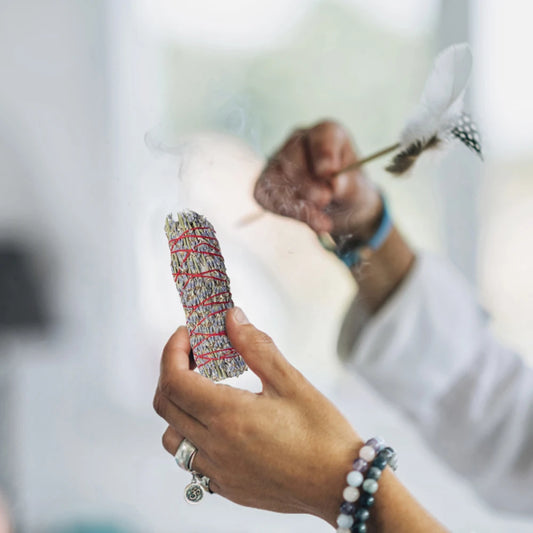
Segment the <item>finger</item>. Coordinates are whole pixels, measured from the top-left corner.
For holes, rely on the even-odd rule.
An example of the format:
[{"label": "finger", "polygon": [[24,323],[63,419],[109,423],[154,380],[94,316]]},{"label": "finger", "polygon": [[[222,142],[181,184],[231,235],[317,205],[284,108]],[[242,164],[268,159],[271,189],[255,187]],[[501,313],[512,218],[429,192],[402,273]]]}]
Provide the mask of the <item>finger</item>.
[{"label": "finger", "polygon": [[[185,332],[181,329],[186,330],[186,326],[180,326],[176,332],[172,335],[167,343],[169,349],[181,349],[185,350],[189,347],[188,357],[189,361],[189,369],[193,370],[197,367],[194,357],[193,351],[190,347],[190,342],[187,334],[187,340],[185,340]],[[164,353],[167,349],[167,346],[164,347]]]},{"label": "finger", "polygon": [[304,222],[317,232],[329,232],[333,226],[330,216],[322,210],[332,201],[333,191],[330,184],[316,179],[309,167],[309,158],[306,152],[305,141],[308,130],[296,130],[278,152],[270,159],[255,185],[254,190],[254,196],[257,202],[266,209],[278,214]]},{"label": "finger", "polygon": [[331,180],[342,168],[342,158],[344,146],[349,140],[347,132],[338,123],[331,121],[325,121],[316,125],[307,132],[306,139],[306,144],[310,165],[316,177],[325,180]]},{"label": "finger", "polygon": [[302,174],[307,173],[307,163],[303,140],[305,136],[305,130],[297,129],[290,136],[284,144],[268,161],[257,181],[254,188],[254,197],[259,204],[270,211],[277,212],[277,205],[280,199],[289,200],[296,197],[302,185]]},{"label": "finger", "polygon": [[258,203],[268,210],[283,216],[299,220],[307,224],[314,230],[318,232],[330,232],[333,225],[330,216],[320,209],[329,205],[334,192],[330,189],[315,185],[302,188],[301,193],[301,197],[297,195],[295,190],[289,187],[285,189],[281,186],[262,186],[260,187],[256,184],[254,195]]},{"label": "finger", "polygon": [[295,195],[295,191],[289,186],[285,184],[281,169],[272,167],[274,163],[270,163],[261,174],[254,187],[253,195],[258,204],[264,208],[272,212],[277,213],[276,206],[282,198],[288,200]]},{"label": "finger", "polygon": [[[356,168],[350,171],[338,174],[332,183],[332,198],[333,202],[341,202],[356,196],[358,191],[358,182],[354,177],[362,172],[362,168]],[[346,168],[358,161],[357,155],[348,137],[342,149],[341,158],[341,165],[342,169]]]},{"label": "finger", "polygon": [[331,200],[332,192],[331,187],[328,183],[317,181],[309,155],[309,129],[297,129],[282,147],[268,162],[266,167],[259,179],[256,188],[256,198],[261,205],[266,204],[266,207],[277,211],[277,201],[281,198],[288,200],[295,198],[303,198],[320,207],[325,207]]},{"label": "finger", "polygon": [[190,355],[191,349],[189,336],[187,328],[184,326],[180,326],[171,336],[164,347],[161,359],[160,370],[162,372],[169,358],[173,358],[175,361],[175,365],[182,369],[190,369]]},{"label": "finger", "polygon": [[179,445],[185,437],[174,428],[172,426],[168,426],[164,433],[162,437],[162,443],[165,450],[172,455],[175,456],[177,452]]},{"label": "finger", "polygon": [[[330,232],[334,226],[330,215],[312,203],[304,199],[299,199],[293,201],[289,209],[291,214],[287,214],[284,216],[290,216],[307,224],[316,232]],[[284,208],[280,206],[280,214],[284,214]]]},{"label": "finger", "polygon": [[[222,393],[222,389],[217,390],[217,386],[207,378],[189,369],[190,363],[189,359],[190,345],[188,333],[186,327],[181,327],[171,336],[162,354],[160,377],[156,393],[156,398],[161,395],[167,398],[178,407],[202,423],[206,425],[215,412]],[[154,407],[156,401],[154,397]]]},{"label": "finger", "polygon": [[189,353],[189,368],[190,370],[194,370],[197,366],[194,357],[192,349],[191,349]]},{"label": "finger", "polygon": [[251,325],[241,309],[237,307],[229,310],[226,316],[226,329],[232,345],[242,356],[250,368],[261,380],[263,384],[263,392],[274,392],[281,394],[287,390],[293,375],[293,368],[278,350],[271,338]]},{"label": "finger", "polygon": [[301,169],[297,171],[296,164],[291,166],[288,162],[283,163],[277,158],[268,163],[258,179],[254,187],[254,198],[261,206],[270,211],[277,213],[279,202],[286,202],[290,203],[292,199],[296,198],[301,187],[301,179],[294,175],[298,172],[301,173]]},{"label": "finger", "polygon": [[273,159],[278,161],[288,170],[292,167],[304,168],[306,162],[305,157],[306,157],[304,145],[304,140],[307,133],[307,128],[298,128],[293,131],[286,141],[278,151]]},{"label": "finger", "polygon": [[305,199],[313,205],[320,209],[325,207],[333,200],[333,190],[330,184],[323,183],[315,179],[308,181],[307,185],[302,187],[299,194],[301,198]]},{"label": "finger", "polygon": [[174,404],[168,397],[157,391],[154,400],[154,408],[158,415],[160,416],[182,435],[193,442],[198,446],[207,440],[208,436],[206,426]]},{"label": "finger", "polygon": [[[193,458],[191,465],[191,470],[210,478],[210,482],[209,486],[212,492],[219,492],[219,487],[214,478],[216,477],[214,467],[202,448],[198,448],[198,451]],[[162,437],[163,448],[174,457],[176,455],[178,448],[184,437],[172,427],[168,426]],[[193,445],[197,446],[194,442]]]},{"label": "finger", "polygon": [[[359,160],[356,149],[355,144],[350,138],[347,133],[346,136],[345,141],[341,151],[341,164],[342,168],[346,168],[346,167],[355,163]],[[360,173],[361,168],[356,170]]]}]

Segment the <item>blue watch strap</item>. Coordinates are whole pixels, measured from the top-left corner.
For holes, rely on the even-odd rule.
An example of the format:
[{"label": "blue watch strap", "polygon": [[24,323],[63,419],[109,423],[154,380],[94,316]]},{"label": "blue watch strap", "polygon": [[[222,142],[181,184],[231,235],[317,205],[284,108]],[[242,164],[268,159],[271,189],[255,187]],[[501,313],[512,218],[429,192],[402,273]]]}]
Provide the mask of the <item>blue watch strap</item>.
[{"label": "blue watch strap", "polygon": [[380,224],[374,235],[370,239],[367,244],[371,249],[376,250],[381,247],[386,239],[389,235],[391,231],[392,227],[392,221],[388,207],[387,203],[383,195],[381,195],[383,207],[381,219]]},{"label": "blue watch strap", "polygon": [[389,235],[392,229],[392,221],[386,200],[382,194],[380,194],[382,201],[382,211],[380,223],[374,235],[365,243],[360,243],[352,248],[341,253],[337,249],[335,253],[344,263],[350,269],[361,262],[363,254],[365,250],[376,250],[381,247]]}]

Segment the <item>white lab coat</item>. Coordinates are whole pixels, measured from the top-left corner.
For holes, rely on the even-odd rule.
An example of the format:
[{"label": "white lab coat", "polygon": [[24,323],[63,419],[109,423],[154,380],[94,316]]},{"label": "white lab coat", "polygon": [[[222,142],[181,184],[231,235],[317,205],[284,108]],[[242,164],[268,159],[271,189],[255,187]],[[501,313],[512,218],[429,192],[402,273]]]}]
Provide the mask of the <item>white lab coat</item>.
[{"label": "white lab coat", "polygon": [[422,254],[398,290],[354,338],[353,327],[359,320],[357,298],[347,313],[339,339],[339,354],[346,364],[371,384],[377,391],[410,416],[432,448],[450,467],[469,480],[480,495],[494,507],[533,515],[533,372],[516,353],[502,345],[491,334],[486,313],[479,306],[471,288],[451,265],[434,257]]}]

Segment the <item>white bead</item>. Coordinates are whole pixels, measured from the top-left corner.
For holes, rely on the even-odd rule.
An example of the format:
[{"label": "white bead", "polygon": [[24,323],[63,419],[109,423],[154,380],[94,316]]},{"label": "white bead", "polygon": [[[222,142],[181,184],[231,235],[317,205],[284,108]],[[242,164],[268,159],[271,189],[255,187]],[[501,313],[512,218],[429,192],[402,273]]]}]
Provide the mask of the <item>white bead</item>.
[{"label": "white bead", "polygon": [[340,514],[337,518],[337,524],[339,527],[348,529],[352,526],[354,522],[354,518],[352,516],[344,514]]},{"label": "white bead", "polygon": [[336,533],[351,533],[351,532],[349,528],[339,527],[338,529],[337,527]]},{"label": "white bead", "polygon": [[376,453],[374,449],[370,446],[364,446],[360,449],[359,453],[359,457],[369,463],[373,461],[376,457]]},{"label": "white bead", "polygon": [[351,471],[347,476],[347,483],[352,487],[358,487],[363,483],[364,479],[363,475],[361,472],[357,471]]},{"label": "white bead", "polygon": [[358,499],[360,495],[360,491],[357,488],[349,486],[344,489],[343,493],[343,497],[345,501],[352,503],[358,500]]}]

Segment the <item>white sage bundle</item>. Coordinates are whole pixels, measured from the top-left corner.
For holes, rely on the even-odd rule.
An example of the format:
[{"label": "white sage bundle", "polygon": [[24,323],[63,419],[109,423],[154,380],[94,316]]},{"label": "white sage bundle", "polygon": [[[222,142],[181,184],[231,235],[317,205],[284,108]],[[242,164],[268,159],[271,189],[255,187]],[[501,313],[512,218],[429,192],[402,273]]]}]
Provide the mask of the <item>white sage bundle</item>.
[{"label": "white sage bundle", "polygon": [[240,354],[232,347],[226,334],[225,319],[227,310],[233,306],[229,281],[219,243],[212,225],[206,218],[192,211],[184,211],[177,214],[177,221],[171,215],[167,216],[165,228],[171,255],[171,267],[173,276],[186,316],[192,351],[199,372],[213,381],[217,381],[242,374],[248,368]]}]

